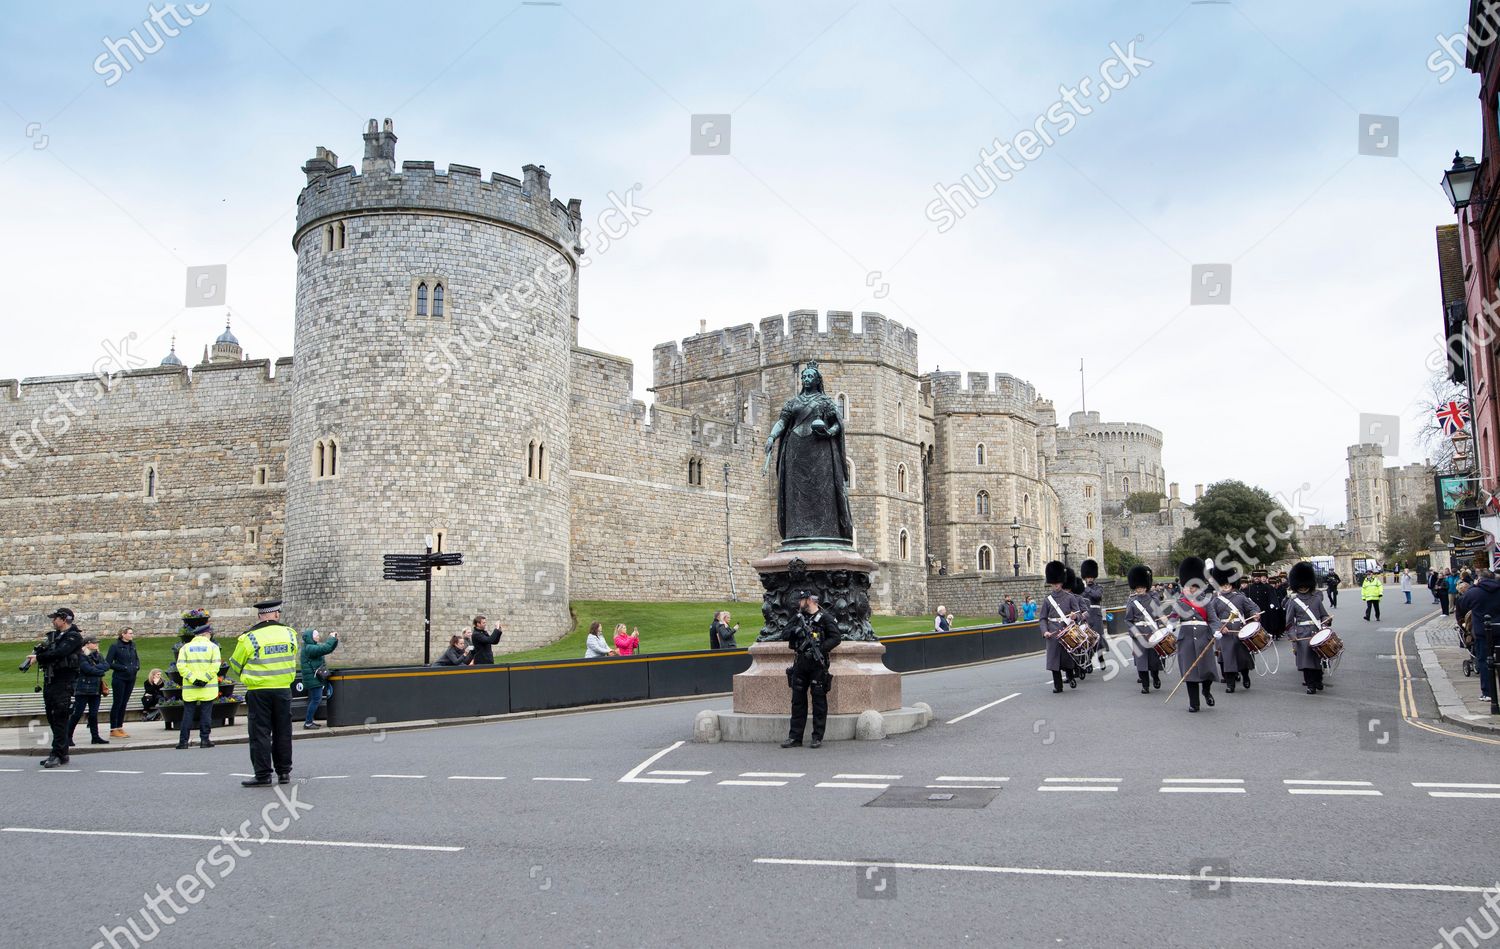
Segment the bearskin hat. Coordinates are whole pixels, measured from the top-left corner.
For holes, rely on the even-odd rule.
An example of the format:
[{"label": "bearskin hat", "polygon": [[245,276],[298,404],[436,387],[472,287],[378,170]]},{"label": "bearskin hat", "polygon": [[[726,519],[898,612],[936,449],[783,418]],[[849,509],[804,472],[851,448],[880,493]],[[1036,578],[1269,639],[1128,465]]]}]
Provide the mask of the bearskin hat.
[{"label": "bearskin hat", "polygon": [[1065,575],[1065,569],[1063,564],[1059,561],[1054,560],[1047,563],[1045,567],[1045,582],[1050,585],[1064,583]]},{"label": "bearskin hat", "polygon": [[1071,566],[1064,566],[1064,573],[1063,584],[1065,589],[1072,591],[1077,583],[1077,574]]},{"label": "bearskin hat", "polygon": [[1222,568],[1210,561],[1207,563],[1209,575],[1217,586],[1224,586],[1229,584],[1231,577],[1235,575],[1236,571]]},{"label": "bearskin hat", "polygon": [[1194,556],[1190,556],[1183,559],[1179,565],[1177,573],[1178,582],[1185,587],[1193,583],[1203,584],[1206,580],[1206,565],[1204,559]]},{"label": "bearskin hat", "polygon": [[1288,586],[1293,590],[1311,590],[1315,588],[1317,579],[1315,569],[1310,563],[1304,561],[1294,564],[1288,575]]},{"label": "bearskin hat", "polygon": [[1098,562],[1093,559],[1086,559],[1081,564],[1079,573],[1084,580],[1097,579],[1100,574]]},{"label": "bearskin hat", "polygon": [[1150,567],[1144,564],[1137,564],[1129,569],[1127,576],[1128,585],[1131,589],[1150,588],[1154,582],[1153,572]]}]

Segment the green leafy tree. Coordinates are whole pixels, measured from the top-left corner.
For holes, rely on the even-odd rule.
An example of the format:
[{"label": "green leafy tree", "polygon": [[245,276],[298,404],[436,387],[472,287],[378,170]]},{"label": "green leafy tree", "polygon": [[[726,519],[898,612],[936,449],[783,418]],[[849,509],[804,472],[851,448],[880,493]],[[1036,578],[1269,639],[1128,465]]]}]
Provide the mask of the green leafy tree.
[{"label": "green leafy tree", "polygon": [[1298,554],[1301,550],[1292,516],[1263,489],[1235,480],[1214,483],[1192,507],[1199,525],[1186,532],[1173,553],[1177,557],[1192,555],[1213,559],[1226,565],[1236,564],[1247,574],[1252,566],[1270,564]]},{"label": "green leafy tree", "polygon": [[1104,546],[1104,561],[1106,572],[1111,576],[1123,578],[1133,566],[1143,562],[1132,553],[1118,547],[1106,539]]},{"label": "green leafy tree", "polygon": [[1164,496],[1156,492],[1148,491],[1137,491],[1128,495],[1125,504],[1126,508],[1133,514],[1155,514],[1160,510],[1161,501]]}]

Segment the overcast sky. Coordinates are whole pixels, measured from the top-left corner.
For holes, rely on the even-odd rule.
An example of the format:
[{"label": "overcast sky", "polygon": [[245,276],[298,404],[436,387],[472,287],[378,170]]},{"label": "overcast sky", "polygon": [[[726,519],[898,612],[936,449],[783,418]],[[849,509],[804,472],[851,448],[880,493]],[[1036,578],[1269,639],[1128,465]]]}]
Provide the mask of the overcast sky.
[{"label": "overcast sky", "polygon": [[[113,67],[104,41],[144,31],[145,3],[32,4],[8,10],[0,60],[0,252],[10,308],[0,378],[87,371],[104,340],[137,334],[133,347],[156,363],[175,334],[190,365],[222,327],[225,307],[184,307],[186,266],[225,263],[236,332],[253,358],[292,354],[295,260],[290,244],[302,162],[321,144],[358,166],[365,118],[394,118],[398,159],[469,164],[519,177],[521,164],[546,164],[555,198],[581,197],[587,223],[629,188],[649,214],[582,273],[582,344],[635,359],[637,393],[647,399],[652,344],[799,308],[879,311],[921,333],[921,368],[1012,373],[1032,381],[1064,418],[1080,405],[1079,359],[1086,361],[1089,409],[1164,430],[1167,477],[1184,485],[1236,477],[1301,500],[1312,521],[1344,520],[1345,447],[1359,438],[1360,412],[1402,417],[1392,463],[1424,459],[1414,436],[1440,310],[1433,227],[1454,220],[1438,184],[1455,148],[1478,156],[1477,77],[1442,65],[1435,36],[1463,28],[1464,0],[1162,2],[654,2],[301,4],[242,0],[162,17],[178,34],[128,71]],[[1228,305],[1189,306],[1193,264],[1232,264]],[[689,155],[693,114],[730,114],[729,155]],[[966,174],[990,194],[951,226],[930,202]],[[974,169],[997,138],[1029,151],[988,183]],[[1100,102],[1100,66],[1135,41],[1136,75],[1105,67],[1121,86]],[[1052,107],[1085,76],[1092,86],[1071,122]],[[1368,139],[1377,154],[1360,155],[1361,113],[1398,117]],[[1040,122],[1052,145],[1015,141]]]}]

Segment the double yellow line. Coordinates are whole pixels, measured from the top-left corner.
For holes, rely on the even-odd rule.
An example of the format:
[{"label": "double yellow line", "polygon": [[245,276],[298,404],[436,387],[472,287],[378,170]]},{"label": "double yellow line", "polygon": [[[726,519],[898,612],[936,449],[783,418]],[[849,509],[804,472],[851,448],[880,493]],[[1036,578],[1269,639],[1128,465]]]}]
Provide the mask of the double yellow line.
[{"label": "double yellow line", "polygon": [[1407,633],[1433,617],[1429,615],[1400,629],[1395,635],[1395,651],[1398,679],[1399,712],[1408,725],[1433,733],[1473,741],[1484,744],[1500,746],[1500,740],[1462,731],[1458,731],[1421,721],[1417,715],[1417,707],[1413,691],[1413,679],[1411,675],[1404,639]]}]

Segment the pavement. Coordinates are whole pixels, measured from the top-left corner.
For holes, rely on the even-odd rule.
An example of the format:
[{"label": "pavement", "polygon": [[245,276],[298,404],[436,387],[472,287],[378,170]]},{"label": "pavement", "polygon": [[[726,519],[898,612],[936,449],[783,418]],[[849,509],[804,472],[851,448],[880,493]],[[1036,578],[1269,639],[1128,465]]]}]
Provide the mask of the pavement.
[{"label": "pavement", "polygon": [[1478,731],[1500,735],[1500,716],[1491,715],[1491,703],[1487,698],[1481,699],[1480,680],[1472,670],[1466,675],[1464,664],[1472,653],[1460,645],[1458,629],[1452,616],[1444,616],[1440,613],[1413,630],[1413,638],[1441,717],[1444,721]]},{"label": "pavement", "polygon": [[[1184,693],[1141,695],[1132,672],[1093,675],[1076,689],[1054,695],[1039,656],[904,677],[905,701],[932,704],[932,727],[879,742],[839,742],[817,750],[687,742],[697,710],[725,707],[725,697],[428,729],[367,731],[296,744],[294,782],[283,789],[243,789],[244,747],[79,755],[68,770],[44,771],[25,758],[0,759],[0,791],[7,803],[0,848],[9,866],[56,870],[11,874],[13,905],[48,909],[11,917],[6,945],[131,945],[160,928],[159,945],[209,944],[231,933],[260,945],[373,946],[519,944],[543,946],[748,945],[818,941],[871,946],[974,944],[1089,946],[1435,946],[1481,916],[1486,888],[1500,887],[1500,869],[1470,825],[1500,803],[1495,739],[1444,722],[1432,694],[1415,685],[1428,674],[1412,638],[1428,608],[1391,603],[1381,623],[1361,621],[1357,600],[1345,599],[1335,623],[1348,647],[1323,694],[1305,696],[1285,644],[1257,670],[1252,687],[1188,715]],[[75,898],[56,900],[57,883],[82,865],[90,869]]]}]

